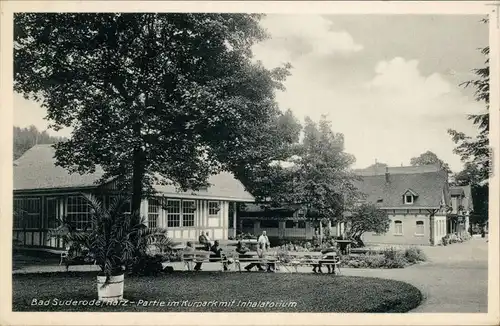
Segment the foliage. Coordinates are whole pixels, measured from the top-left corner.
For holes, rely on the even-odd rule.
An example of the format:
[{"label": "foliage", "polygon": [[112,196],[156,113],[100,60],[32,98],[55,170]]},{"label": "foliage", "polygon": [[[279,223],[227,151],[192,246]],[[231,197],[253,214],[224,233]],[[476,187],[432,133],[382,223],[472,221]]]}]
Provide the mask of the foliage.
[{"label": "foliage", "polygon": [[420,156],[411,158],[410,163],[413,166],[432,165],[436,165],[440,167],[450,174],[452,172],[448,164],[438,158],[438,156],[434,153],[430,151],[421,154]]},{"label": "foliage", "polygon": [[389,166],[385,163],[379,162],[375,162],[375,163],[371,165],[364,169],[365,170],[375,170],[384,169]]},{"label": "foliage", "polygon": [[455,185],[459,186],[470,185],[471,187],[471,194],[473,205],[473,209],[470,215],[470,224],[479,224],[483,225],[488,219],[489,201],[488,202],[489,194],[489,186],[487,182],[484,182],[482,174],[483,174],[478,166],[470,162],[466,162],[464,168],[464,169],[455,175]]},{"label": "foliage", "polygon": [[461,243],[467,241],[471,239],[471,235],[468,232],[464,231],[464,232],[448,234],[444,236],[441,240],[441,243],[445,246],[451,244],[457,243]]},{"label": "foliage", "polygon": [[289,169],[290,173],[288,203],[299,204],[307,209],[307,217],[319,220],[330,219],[334,222],[339,220],[346,208],[351,207],[358,195],[353,182],[357,178],[350,168],[356,159],[351,155],[344,152],[344,138],[342,134],[332,132],[330,123],[324,115],[317,123],[306,117],[304,129],[304,138],[297,150],[296,156],[292,158],[293,168]]},{"label": "foliage", "polygon": [[54,137],[49,135],[46,130],[41,132],[32,124],[29,128],[22,128],[15,126],[13,128],[13,144],[14,160],[18,159],[21,156],[28,150],[32,147],[37,144],[52,144],[66,140],[62,137]]},{"label": "foliage", "polygon": [[386,211],[379,209],[375,204],[369,203],[362,203],[357,205],[349,216],[345,217],[347,224],[346,231],[347,237],[352,239],[356,242],[358,246],[363,246],[362,235],[366,232],[374,232],[383,234],[389,230],[390,220]]},{"label": "foliage", "polygon": [[239,232],[234,239],[235,240],[255,239],[259,238],[255,235],[251,233],[245,233]]},{"label": "foliage", "polygon": [[[65,217],[59,227],[49,232],[49,237],[60,237],[69,247],[68,255],[70,259],[81,255],[83,251],[88,251],[100,268],[102,274],[108,277],[122,274],[126,267],[130,268],[139,262],[147,253],[148,249],[152,246],[168,247],[171,242],[166,236],[166,230],[158,228],[147,228],[142,220],[133,216],[134,214],[125,213],[123,208],[128,199],[124,196],[116,196],[108,207],[104,207],[100,200],[90,194],[82,194],[91,209],[90,222],[84,229],[79,230]],[[139,224],[133,224],[133,220],[140,220]]]},{"label": "foliage", "polygon": [[158,275],[164,271],[164,267],[163,267],[162,263],[169,260],[168,256],[158,254],[154,255],[145,255],[138,257],[137,261],[135,262],[130,270],[130,274],[144,276],[154,276]]},{"label": "foliage", "polygon": [[[459,155],[464,163],[474,166],[474,184],[482,184],[487,183],[490,173],[490,165],[491,155],[489,145],[489,72],[489,46],[480,49],[482,54],[486,57],[484,67],[472,70],[477,78],[466,81],[460,86],[475,88],[475,100],[484,103],[486,111],[479,114],[469,115],[468,118],[477,126],[479,133],[477,137],[473,138],[455,130],[449,129],[448,132],[452,137],[452,139],[457,145],[454,152]],[[487,23],[487,20],[482,21]],[[466,166],[466,169],[471,169]]]},{"label": "foliage", "polygon": [[422,249],[418,247],[413,246],[404,250],[404,256],[407,261],[412,264],[415,263],[428,260],[425,254]]},{"label": "foliage", "polygon": [[172,183],[184,190],[196,190],[206,186],[208,177],[223,170],[233,171],[240,176],[247,167],[266,161],[286,145],[289,129],[278,128],[286,119],[275,102],[275,90],[283,88],[282,82],[288,74],[289,64],[269,71],[259,62],[252,60],[251,46],[267,36],[259,24],[262,15],[232,13],[19,13],[14,16],[14,89],[26,97],[40,102],[55,130],[65,127],[73,128],[72,138],[56,145],[56,163],[72,172],[83,173],[93,172],[98,163],[106,171],[101,181],[116,178],[122,189],[132,189],[132,211],[139,211],[141,197],[154,192],[153,183]]}]

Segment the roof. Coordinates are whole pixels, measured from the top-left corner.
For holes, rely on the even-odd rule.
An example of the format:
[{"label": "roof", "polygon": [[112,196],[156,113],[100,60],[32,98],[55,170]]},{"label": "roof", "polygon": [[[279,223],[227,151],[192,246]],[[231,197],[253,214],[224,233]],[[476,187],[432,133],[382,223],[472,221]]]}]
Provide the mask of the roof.
[{"label": "roof", "polygon": [[[70,174],[63,168],[55,165],[54,148],[50,145],[35,145],[14,162],[13,172],[14,176],[14,191],[30,190],[59,189],[74,189],[92,187],[98,186],[97,182],[104,175],[104,171],[100,166],[96,166],[96,172],[82,175],[77,173]],[[229,172],[224,172],[210,176],[208,182],[212,185],[205,190],[201,190],[196,192],[190,191],[185,192],[179,191],[172,185],[168,186],[162,185],[155,185],[155,189],[159,192],[166,195],[185,196],[193,196],[203,198],[215,198],[239,201],[254,201],[254,197],[246,191],[242,183],[238,180]]]},{"label": "roof", "polygon": [[450,187],[450,192],[451,196],[465,196],[464,190],[460,187],[452,187],[451,189]]},{"label": "roof", "polygon": [[[386,169],[357,170],[356,174],[362,177],[360,179],[353,182],[359,191],[366,195],[365,201],[375,203],[382,208],[409,208],[413,207],[424,208],[439,208],[444,194],[446,205],[450,202],[447,178],[447,173],[441,169],[435,166],[423,166],[415,167],[406,167],[388,168],[388,176],[389,182],[386,182]],[[403,199],[403,194],[409,189],[417,195],[412,204],[404,204]]]},{"label": "roof", "polygon": [[365,176],[384,175],[387,171],[391,174],[408,174],[423,173],[440,172],[444,171],[438,165],[429,164],[431,165],[412,166],[390,167],[382,167],[378,166],[374,167],[370,167],[363,169],[357,169],[353,171],[358,175]]}]

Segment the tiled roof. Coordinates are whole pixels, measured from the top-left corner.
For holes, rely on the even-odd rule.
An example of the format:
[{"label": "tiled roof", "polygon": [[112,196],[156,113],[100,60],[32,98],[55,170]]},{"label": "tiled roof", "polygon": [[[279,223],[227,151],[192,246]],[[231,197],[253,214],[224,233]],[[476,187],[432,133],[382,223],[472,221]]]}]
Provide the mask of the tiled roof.
[{"label": "tiled roof", "polygon": [[[409,208],[413,207],[426,208],[439,208],[444,194],[446,205],[450,202],[448,185],[446,172],[434,166],[425,166],[421,167],[406,167],[388,168],[388,183],[386,180],[386,173],[385,169],[373,170],[357,170],[355,173],[361,176],[360,180],[354,182],[359,191],[366,195],[366,201],[374,203],[381,207],[388,208]],[[413,204],[404,204],[403,199],[403,195],[409,188],[418,195],[414,200]]]},{"label": "tiled roof", "polygon": [[[97,166],[95,173],[81,175],[76,173],[70,174],[64,169],[55,165],[54,150],[51,145],[36,145],[29,150],[22,156],[14,162],[14,191],[29,190],[58,189],[73,189],[97,186],[96,182],[103,176],[104,172],[101,167]],[[254,201],[253,196],[247,192],[242,184],[231,173],[225,172],[209,177],[209,182],[211,185],[207,190],[195,192],[177,192],[174,186],[155,185],[156,190],[166,195],[176,195],[180,196],[187,195],[201,197],[210,197],[224,199],[243,201]]]}]

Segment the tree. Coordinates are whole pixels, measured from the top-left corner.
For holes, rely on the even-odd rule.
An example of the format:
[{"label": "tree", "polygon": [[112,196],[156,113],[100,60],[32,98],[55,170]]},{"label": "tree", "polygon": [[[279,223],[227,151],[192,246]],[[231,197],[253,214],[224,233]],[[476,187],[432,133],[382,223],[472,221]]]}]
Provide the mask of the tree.
[{"label": "tree", "polygon": [[[461,84],[462,87],[475,87],[475,100],[484,103],[486,111],[480,114],[469,115],[468,119],[472,121],[478,128],[478,136],[474,138],[452,129],[447,130],[457,146],[453,151],[460,156],[465,165],[464,170],[457,174],[455,178],[459,184],[470,184],[474,206],[474,211],[471,217],[471,223],[475,222],[482,224],[487,221],[488,217],[489,183],[491,154],[489,144],[489,49],[488,45],[480,50],[486,58],[484,67],[472,70],[476,74],[476,79],[470,80]],[[487,22],[486,18],[483,22]]]},{"label": "tree", "polygon": [[365,168],[364,170],[377,170],[384,169],[389,166],[386,163],[376,162],[375,163]]},{"label": "tree", "polygon": [[15,126],[13,128],[13,148],[14,160],[15,160],[24,154],[30,148],[37,144],[54,144],[65,139],[62,137],[54,137],[49,135],[46,130],[41,132],[32,124],[29,128],[22,128]]},{"label": "tree", "polygon": [[[464,163],[469,163],[477,166],[478,173],[477,177],[483,182],[487,182],[489,178],[490,168],[489,128],[489,113],[486,111],[486,113],[470,115],[467,117],[479,128],[479,135],[475,138],[471,137],[455,130],[449,129],[448,133],[452,136],[452,140],[458,145],[453,151],[459,155]],[[473,70],[478,79],[466,81],[460,85],[466,87],[472,87],[476,88],[475,95],[476,102],[484,102],[486,110],[489,109],[489,59],[485,59],[485,67]],[[489,56],[489,47],[485,47],[481,51],[483,55]]]},{"label": "tree", "polygon": [[302,127],[291,111],[287,110],[278,120],[276,126],[274,146],[260,152],[265,154],[258,160],[242,162],[235,171],[237,176],[256,199],[256,201],[269,203],[273,206],[279,206],[288,201],[293,170],[281,164],[285,162],[288,162],[297,151],[300,132]]},{"label": "tree", "polygon": [[304,133],[304,139],[298,149],[297,157],[293,159],[294,167],[290,170],[289,202],[307,207],[307,217],[317,220],[327,219],[338,221],[346,209],[352,206],[358,195],[357,190],[353,184],[356,177],[350,167],[355,161],[354,156],[344,152],[344,138],[342,134],[333,132],[329,121],[323,116],[317,124],[309,118],[305,118]]},{"label": "tree", "polygon": [[352,212],[346,217],[346,231],[347,237],[355,241],[359,247],[363,247],[362,235],[366,232],[374,232],[382,234],[388,231],[390,223],[390,219],[386,211],[380,209],[375,205],[371,203],[363,203],[356,206]]},{"label": "tree", "polygon": [[489,205],[488,201],[489,195],[489,187],[487,183],[483,182],[482,173],[476,164],[466,163],[464,169],[455,175],[455,185],[462,186],[471,185],[471,195],[473,203],[473,210],[470,215],[470,221],[471,225],[476,223],[482,225],[488,220],[488,215]]},{"label": "tree", "polygon": [[15,15],[14,86],[16,91],[39,102],[46,109],[53,128],[72,127],[74,131],[70,140],[55,145],[57,164],[74,173],[92,173],[98,163],[106,171],[101,181],[116,179],[120,185],[132,190],[132,210],[137,213],[142,198],[154,192],[152,184],[171,182],[183,190],[196,190],[207,185],[208,176],[223,170],[241,172],[242,167],[265,160],[270,152],[282,147],[282,136],[276,127],[283,115],[275,102],[275,89],[283,89],[282,82],[288,74],[289,65],[271,70],[265,69],[261,63],[252,61],[251,45],[266,38],[266,34],[258,23],[262,15],[253,14],[107,13],[57,13],[51,14],[24,13]]},{"label": "tree", "polygon": [[438,156],[434,153],[430,151],[421,154],[420,156],[411,158],[410,163],[413,166],[432,165],[436,165],[440,167],[445,170],[448,174],[451,174],[452,172],[448,164],[438,158]]}]

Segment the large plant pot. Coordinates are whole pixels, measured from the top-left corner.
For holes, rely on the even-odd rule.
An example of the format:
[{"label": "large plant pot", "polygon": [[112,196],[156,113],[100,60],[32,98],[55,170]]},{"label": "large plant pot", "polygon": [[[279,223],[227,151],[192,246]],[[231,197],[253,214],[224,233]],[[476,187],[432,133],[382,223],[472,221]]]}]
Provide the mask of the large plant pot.
[{"label": "large plant pot", "polygon": [[123,299],[124,279],[124,274],[121,275],[111,276],[109,281],[106,285],[106,276],[97,276],[97,280],[98,298],[99,300],[107,302],[111,302],[118,301]]}]

